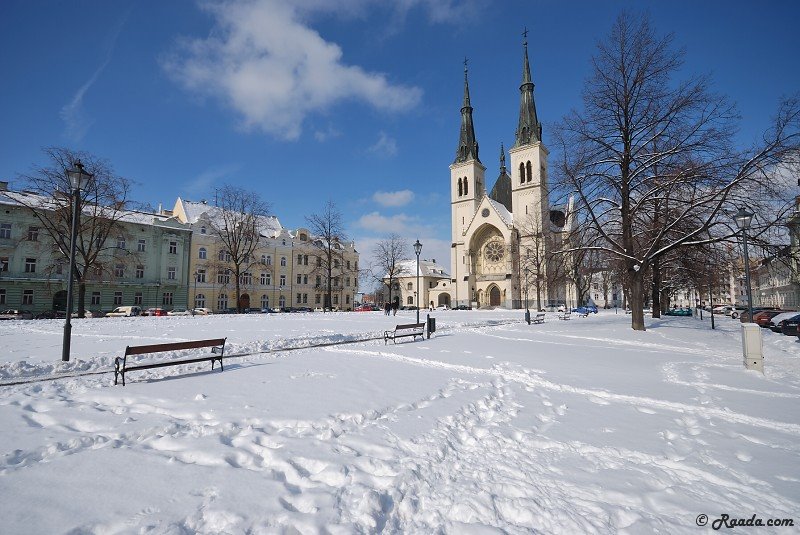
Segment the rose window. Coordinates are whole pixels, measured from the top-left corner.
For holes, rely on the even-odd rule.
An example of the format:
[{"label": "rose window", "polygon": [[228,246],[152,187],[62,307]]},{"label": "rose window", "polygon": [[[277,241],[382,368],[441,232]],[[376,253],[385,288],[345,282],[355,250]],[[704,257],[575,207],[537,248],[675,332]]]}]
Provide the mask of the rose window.
[{"label": "rose window", "polygon": [[498,241],[494,241],[487,244],[484,252],[486,259],[490,262],[499,262],[503,258],[504,254],[504,248],[502,244]]}]

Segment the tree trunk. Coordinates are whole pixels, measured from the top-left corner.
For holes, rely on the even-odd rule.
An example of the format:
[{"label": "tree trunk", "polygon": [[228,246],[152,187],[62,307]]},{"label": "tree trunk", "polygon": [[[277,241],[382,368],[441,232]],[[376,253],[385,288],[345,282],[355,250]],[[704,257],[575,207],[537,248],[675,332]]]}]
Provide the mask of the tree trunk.
[{"label": "tree trunk", "polygon": [[77,312],[79,318],[85,318],[85,298],[86,288],[84,280],[78,280],[78,301]]},{"label": "tree trunk", "polygon": [[669,309],[670,305],[670,298],[669,293],[670,293],[668,289],[661,289],[661,300],[662,310],[661,308],[662,313],[666,313]]},{"label": "tree trunk", "polygon": [[629,275],[629,283],[630,289],[629,300],[631,311],[633,329],[642,331],[646,330],[644,323],[643,302],[644,298],[643,291],[643,276],[641,271],[632,271]]},{"label": "tree trunk", "polygon": [[652,286],[651,290],[652,306],[652,318],[661,318],[661,287],[660,283],[661,275],[661,267],[659,258],[654,258],[652,262]]}]

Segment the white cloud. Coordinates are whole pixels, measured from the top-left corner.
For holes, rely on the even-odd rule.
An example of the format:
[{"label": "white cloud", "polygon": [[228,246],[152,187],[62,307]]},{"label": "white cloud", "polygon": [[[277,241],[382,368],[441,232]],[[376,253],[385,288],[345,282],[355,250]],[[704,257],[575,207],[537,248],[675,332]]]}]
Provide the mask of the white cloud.
[{"label": "white cloud", "polygon": [[341,132],[336,129],[331,125],[329,125],[324,129],[318,129],[314,132],[314,136],[316,140],[320,142],[324,142],[341,136]]},{"label": "white cloud", "polygon": [[[217,26],[208,38],[185,40],[162,64],[166,71],[179,83],[193,93],[219,98],[239,114],[244,128],[255,128],[282,139],[297,139],[301,133],[303,121],[309,114],[326,109],[338,102],[349,99],[360,100],[378,109],[393,112],[408,110],[419,103],[423,91],[416,87],[391,84],[383,73],[368,72],[358,66],[344,64],[341,48],[334,43],[328,42],[301,20],[301,16],[316,11],[331,11],[330,3],[304,2],[300,10],[286,0],[231,0],[226,2],[202,4],[216,18]],[[361,2],[343,2],[342,10],[357,10]]]},{"label": "white cloud", "polygon": [[392,216],[385,216],[376,211],[365,215],[361,216],[356,223],[358,227],[369,230],[375,233],[394,233],[402,235],[412,229],[414,225],[414,219],[405,214],[399,214]]},{"label": "white cloud", "polygon": [[398,207],[403,206],[411,202],[414,198],[414,193],[410,190],[399,190],[401,191],[387,192],[379,191],[373,194],[372,199],[379,204],[386,207]]},{"label": "white cloud", "polygon": [[395,139],[387,135],[384,131],[379,132],[379,139],[371,146],[367,150],[367,152],[383,157],[392,157],[398,154],[398,150],[397,143]]},{"label": "white cloud", "polygon": [[240,169],[240,165],[225,165],[207,169],[184,184],[184,189],[191,198],[199,198],[198,194],[207,193],[211,191],[215,183],[224,178],[229,177]]}]

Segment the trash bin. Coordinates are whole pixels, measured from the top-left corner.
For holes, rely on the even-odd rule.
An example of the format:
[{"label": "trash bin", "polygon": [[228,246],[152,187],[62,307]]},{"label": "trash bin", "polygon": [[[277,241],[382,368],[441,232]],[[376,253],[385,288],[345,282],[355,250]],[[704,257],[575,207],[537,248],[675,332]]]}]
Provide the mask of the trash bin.
[{"label": "trash bin", "polygon": [[759,325],[752,323],[742,323],[742,338],[744,362],[746,368],[761,371],[763,374],[763,347],[762,336]]},{"label": "trash bin", "polygon": [[430,315],[427,315],[427,337],[429,340],[431,333],[436,331],[436,322],[435,317],[431,317]]}]

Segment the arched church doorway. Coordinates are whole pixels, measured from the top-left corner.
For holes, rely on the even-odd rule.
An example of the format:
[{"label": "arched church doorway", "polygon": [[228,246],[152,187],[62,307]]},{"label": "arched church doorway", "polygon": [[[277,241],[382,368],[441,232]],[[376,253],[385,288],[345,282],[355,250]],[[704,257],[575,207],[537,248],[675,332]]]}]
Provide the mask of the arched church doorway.
[{"label": "arched church doorway", "polygon": [[62,290],[57,292],[53,296],[53,302],[52,300],[53,307],[52,309],[56,311],[66,311],[67,295],[67,290]]},{"label": "arched church doorway", "polygon": [[240,297],[239,302],[239,306],[241,309],[245,309],[245,310],[250,308],[250,301],[249,294],[242,294]]},{"label": "arched church doorway", "polygon": [[496,286],[492,286],[489,290],[489,306],[500,306],[501,302],[501,294],[499,288]]},{"label": "arched church doorway", "polygon": [[439,295],[438,300],[438,305],[440,306],[445,305],[449,307],[451,303],[450,295],[446,293],[443,293]]}]

